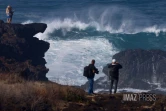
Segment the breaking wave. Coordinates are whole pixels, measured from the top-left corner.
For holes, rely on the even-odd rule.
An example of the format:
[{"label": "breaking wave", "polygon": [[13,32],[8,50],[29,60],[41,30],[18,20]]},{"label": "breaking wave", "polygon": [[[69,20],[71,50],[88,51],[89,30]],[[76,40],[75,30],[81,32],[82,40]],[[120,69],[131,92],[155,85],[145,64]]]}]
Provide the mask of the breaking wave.
[{"label": "breaking wave", "polygon": [[[132,11],[125,7],[112,6],[110,7],[102,7],[98,12],[96,6],[89,9],[81,11],[79,11],[79,14],[74,12],[73,16],[61,17],[62,16],[56,17],[48,18],[38,21],[47,24],[47,29],[43,34],[39,33],[35,36],[40,39],[44,40],[50,43],[50,48],[45,55],[45,58],[47,62],[47,66],[50,70],[47,76],[50,80],[54,81],[61,84],[75,85],[79,85],[84,84],[87,80],[82,77],[82,71],[84,66],[89,64],[92,58],[96,60],[96,66],[99,67],[100,73],[103,66],[110,61],[113,55],[121,50],[132,48],[141,48],[146,49],[155,48],[164,49],[166,46],[164,42],[166,38],[165,37],[166,27],[164,24],[160,25],[161,24],[155,24],[147,17],[141,14],[136,11]],[[22,24],[33,23],[33,20],[29,20],[22,23]],[[105,75],[101,73],[96,79]],[[160,43],[157,42],[160,41]]]},{"label": "breaking wave", "polygon": [[[129,34],[146,33],[153,33],[157,36],[159,36],[160,32],[166,32],[166,27],[163,27],[155,25],[146,27],[141,27],[141,28],[136,26],[134,27],[129,27],[128,22],[130,21],[125,21],[121,24],[119,28],[115,28],[109,24],[104,25],[98,22],[94,21],[92,21],[88,23],[80,21],[76,21],[69,18],[66,18],[62,20],[60,19],[56,19],[52,21],[40,21],[45,23],[49,26],[48,27],[44,33],[44,37],[42,33],[42,38],[40,38],[40,35],[38,35],[39,39],[47,39],[48,36],[49,38],[49,34],[53,33],[55,31],[60,30],[62,34],[62,36],[65,36],[67,32],[70,32],[74,30],[77,30],[77,34],[78,33],[82,31],[86,31],[84,32],[87,33],[87,36],[89,31],[94,32],[102,33],[103,32],[107,32],[111,34]],[[26,21],[28,22],[23,22],[26,23],[32,23],[32,21]]]},{"label": "breaking wave", "polygon": [[[132,47],[139,48],[140,46],[138,40],[143,41],[141,47],[142,49],[142,46],[146,48],[148,47],[152,48],[159,47],[165,48],[163,40],[159,43],[155,42],[156,41],[156,37],[151,40],[148,35],[146,40],[146,33],[153,33],[158,36],[161,32],[166,32],[165,28],[161,29],[156,26],[149,27],[143,28],[138,31],[138,29],[132,29],[136,31],[131,34],[131,30],[126,30],[124,25],[117,30],[113,29],[110,24],[104,26],[99,23],[94,21],[87,23],[81,21],[77,21],[67,18],[62,20],[60,19],[56,19],[52,21],[40,21],[47,24],[47,30],[42,34],[40,33],[34,36],[40,39],[44,40],[50,43],[50,48],[45,55],[45,58],[47,62],[47,66],[50,70],[46,76],[51,80],[61,84],[76,85],[80,85],[86,82],[86,78],[83,78],[82,73],[84,66],[90,63],[91,59],[95,59],[97,61],[96,65],[102,73],[102,68],[105,64],[109,62],[114,54],[118,52],[122,49],[127,49],[125,48]],[[139,37],[136,33],[145,33],[143,37]],[[34,22],[30,20],[23,23],[23,24],[30,23]],[[96,79],[105,75],[101,73]],[[120,33],[122,37],[118,37]],[[163,39],[160,36],[159,39]],[[145,46],[143,45],[145,41]],[[132,38],[131,40],[130,42],[130,38]]]},{"label": "breaking wave", "polygon": [[84,84],[87,80],[84,76],[83,78],[83,67],[89,64],[92,59],[95,59],[96,61],[96,67],[98,67],[100,72],[100,74],[96,76],[95,80],[102,76],[104,76],[104,74],[102,74],[102,69],[105,63],[106,63],[111,60],[112,56],[118,51],[113,47],[113,45],[108,42],[109,41],[103,38],[95,38],[93,39],[89,39],[71,40],[64,40],[54,41],[50,40],[48,41],[50,44],[50,48],[47,53],[46,52],[45,58],[47,62],[47,66],[50,70],[48,74],[47,73],[47,77],[53,81],[61,84],[74,85],[80,85]]}]

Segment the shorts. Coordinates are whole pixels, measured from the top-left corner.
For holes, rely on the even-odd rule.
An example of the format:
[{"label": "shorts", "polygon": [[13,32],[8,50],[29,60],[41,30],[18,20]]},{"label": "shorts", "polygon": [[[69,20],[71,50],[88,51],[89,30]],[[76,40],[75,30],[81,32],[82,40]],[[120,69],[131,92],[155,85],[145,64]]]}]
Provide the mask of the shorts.
[{"label": "shorts", "polygon": [[7,18],[12,18],[12,16],[11,15],[7,15]]}]

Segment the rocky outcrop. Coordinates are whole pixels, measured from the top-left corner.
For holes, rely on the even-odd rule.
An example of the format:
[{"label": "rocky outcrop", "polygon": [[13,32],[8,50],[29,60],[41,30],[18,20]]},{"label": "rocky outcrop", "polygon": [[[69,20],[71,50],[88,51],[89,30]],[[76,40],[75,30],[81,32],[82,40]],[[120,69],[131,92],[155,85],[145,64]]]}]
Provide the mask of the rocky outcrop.
[{"label": "rocky outcrop", "polygon": [[19,74],[25,78],[31,80],[48,80],[46,77],[46,72],[47,74],[48,70],[45,66],[46,62],[44,58],[43,58],[45,53],[49,48],[49,43],[46,42],[38,39],[39,38],[32,37],[36,34],[40,32],[43,33],[47,27],[47,25],[42,23],[36,23],[21,25],[23,24],[7,24],[2,21],[0,21],[0,73],[10,73]]},{"label": "rocky outcrop", "polygon": [[118,60],[123,66],[123,68],[120,73],[121,73],[120,78],[120,85],[124,87],[130,87],[130,86],[134,88],[143,88],[149,84],[151,88],[156,87],[158,87],[158,85],[161,85],[161,87],[166,87],[166,70],[165,66],[166,62],[166,52],[161,50],[141,50],[137,49],[139,50],[131,50],[123,51],[115,55],[114,54],[114,58]]},{"label": "rocky outcrop", "polygon": [[[166,70],[165,66],[166,62],[166,52],[161,50],[144,50],[139,49],[135,50],[129,50],[123,51],[114,55],[113,58],[114,58],[124,67],[120,71],[119,88],[134,88],[139,89],[154,90],[160,88],[166,88]],[[108,84],[109,84],[107,79],[105,78],[107,77],[100,77],[96,82],[95,88],[98,89],[107,89],[109,88]],[[106,74],[107,70],[106,65],[104,68]]]}]

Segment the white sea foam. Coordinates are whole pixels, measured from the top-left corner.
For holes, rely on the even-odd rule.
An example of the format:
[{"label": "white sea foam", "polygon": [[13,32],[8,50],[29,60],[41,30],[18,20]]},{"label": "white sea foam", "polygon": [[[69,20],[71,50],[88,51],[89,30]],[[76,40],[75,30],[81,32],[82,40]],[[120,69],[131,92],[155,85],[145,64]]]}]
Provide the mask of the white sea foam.
[{"label": "white sea foam", "polygon": [[32,20],[28,20],[21,23],[24,24],[29,24],[34,22]]},{"label": "white sea foam", "polygon": [[[111,25],[113,24],[104,24],[101,19],[101,21],[92,21],[86,22],[79,20],[74,20],[69,18],[61,19],[56,18],[53,20],[49,20],[39,21],[47,24],[47,28],[44,34],[37,34],[37,37],[40,39],[47,39],[48,35],[49,34],[53,33],[55,30],[59,30],[60,29],[64,35],[68,32],[72,30],[74,28],[76,28],[80,30],[84,30],[90,27],[92,27],[96,29],[97,31],[101,31],[102,32],[106,31],[110,33],[128,34],[134,34],[143,32],[148,33],[155,33],[157,37],[158,36],[160,32],[166,32],[166,27],[159,27],[155,25],[146,27],[139,27],[135,26],[135,28],[132,24],[132,21],[128,20],[124,20],[119,27],[120,28],[115,28]],[[33,23],[33,21],[29,20],[22,23],[23,24]]]},{"label": "white sea foam", "polygon": [[166,32],[166,28],[157,28],[157,26],[153,26],[145,28],[144,28],[142,32],[155,33],[156,35],[157,36],[158,36],[160,32]]},{"label": "white sea foam", "polygon": [[[124,91],[127,92],[131,92],[136,93],[147,92],[151,90],[144,90],[131,88],[123,88],[121,89],[117,89],[117,93]],[[101,91],[109,91],[109,89],[98,89],[93,92],[97,93]]]},{"label": "white sea foam", "polygon": [[[49,68],[49,72],[48,72],[47,76],[50,80],[61,84],[72,85],[80,85],[84,84],[87,80],[83,75],[83,68],[84,66],[89,64],[92,59],[96,59],[96,66],[99,70],[101,74],[97,75],[95,79],[96,79],[105,75],[102,73],[102,69],[104,65],[110,61],[112,57],[117,51],[114,47],[107,39],[98,37],[99,38],[93,37],[84,39],[72,40],[50,40],[46,38],[48,38],[48,34],[53,32],[55,29],[66,28],[69,32],[71,24],[73,25],[72,28],[76,27],[80,29],[80,30],[85,28],[89,25],[79,22],[73,23],[69,20],[68,20],[63,23],[59,21],[58,23],[56,20],[57,24],[53,22],[52,22],[48,24],[48,28],[46,30],[43,34],[40,33],[35,36],[39,38],[39,39],[43,39],[49,42],[50,43],[50,47],[46,54],[45,53],[45,58],[47,62],[46,66]],[[28,23],[29,21],[25,22],[23,23]]]},{"label": "white sea foam", "polygon": [[[121,27],[117,30],[114,30],[108,23],[107,25],[101,24],[95,21],[87,23],[78,20],[76,21],[69,18],[67,18],[62,20],[60,19],[55,19],[52,21],[40,21],[46,23],[47,23],[48,26],[46,30],[43,34],[40,33],[35,36],[41,39],[48,41],[50,44],[50,48],[47,52],[45,56],[45,58],[47,62],[47,66],[50,70],[47,76],[50,80],[57,82],[61,84],[75,85],[79,85],[84,84],[87,80],[82,75],[83,67],[88,64],[91,60],[91,59],[95,59],[97,61],[95,66],[99,67],[100,73],[101,71],[103,66],[111,60],[112,56],[118,51],[114,47],[107,39],[98,37],[84,39],[72,40],[50,40],[48,39],[49,35],[50,34],[54,32],[56,30],[61,29],[65,35],[66,31],[71,31],[72,28],[76,28],[80,30],[84,30],[89,27],[94,27],[97,29],[95,30],[103,31],[107,31],[111,33],[127,33],[131,32],[126,29],[125,28],[127,24],[128,23],[132,24],[129,22],[131,21],[123,22]],[[161,31],[166,31],[163,29],[159,29],[157,27],[153,28],[146,28],[139,31],[142,32],[151,32],[158,33]],[[32,23],[34,21],[27,21],[22,24],[28,23]],[[98,75],[96,79],[102,76],[102,74]],[[136,29],[138,34],[138,29]]]},{"label": "white sea foam", "polygon": [[162,88],[160,87],[161,88],[156,88],[156,89],[161,91],[166,92],[166,88]]},{"label": "white sea foam", "polygon": [[144,90],[140,89],[128,88],[121,88],[123,89],[118,89],[118,92],[124,91],[128,92],[132,92],[136,93],[147,92],[151,90]]},{"label": "white sea foam", "polygon": [[117,52],[112,45],[113,44],[110,44],[108,40],[103,38],[95,38],[93,39],[89,39],[69,40],[62,40],[56,41],[48,40],[48,41],[50,44],[50,48],[47,53],[46,52],[45,58],[47,62],[47,65],[46,65],[50,70],[47,75],[48,78],[53,81],[61,84],[74,85],[80,85],[84,84],[87,80],[84,76],[83,78],[83,68],[84,66],[89,64],[92,59],[95,59],[96,61],[96,67],[99,68],[100,74],[98,75],[96,75],[95,79],[96,79],[105,75],[102,73],[102,69],[105,64],[106,63],[110,61],[114,53],[115,54]]},{"label": "white sea foam", "polygon": [[48,20],[44,21],[41,21],[47,24],[47,28],[45,32],[44,33],[44,34],[39,33],[38,35],[37,33],[37,37],[40,39],[45,39],[49,36],[47,35],[55,31],[56,30],[61,29],[64,35],[67,34],[65,33],[71,31],[71,29],[76,28],[80,30],[84,30],[90,25],[85,23],[84,23],[80,21],[74,21],[68,18],[67,18],[63,20],[57,19],[56,19],[52,21],[46,21]]}]

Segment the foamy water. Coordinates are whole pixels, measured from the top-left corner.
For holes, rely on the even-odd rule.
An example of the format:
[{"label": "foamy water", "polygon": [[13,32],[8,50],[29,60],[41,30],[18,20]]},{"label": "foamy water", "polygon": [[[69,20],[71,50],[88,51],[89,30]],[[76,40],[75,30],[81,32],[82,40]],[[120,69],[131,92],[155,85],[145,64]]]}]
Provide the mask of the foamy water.
[{"label": "foamy water", "polygon": [[[82,38],[75,40],[71,38],[71,39],[58,40],[51,39],[49,38],[49,34],[53,33],[57,30],[61,30],[64,35],[68,32],[69,32],[74,28],[76,28],[80,30],[85,30],[89,27],[93,27],[97,29],[95,30],[102,31],[107,31],[111,33],[130,33],[131,30],[126,30],[125,28],[126,26],[124,22],[121,27],[117,30],[115,30],[109,25],[111,24],[104,25],[95,21],[87,23],[77,20],[73,20],[69,18],[65,18],[67,19],[55,19],[51,21],[46,20],[41,22],[47,23],[47,27],[46,31],[42,34],[42,32],[34,36],[38,38],[46,41],[50,43],[50,48],[45,55],[45,58],[47,62],[46,66],[49,68],[49,72],[48,72],[47,76],[50,80],[61,84],[74,85],[81,85],[83,84],[88,80],[82,76],[84,66],[89,64],[92,59],[93,59],[97,60],[96,65],[99,69],[100,72],[102,72],[102,69],[105,64],[111,61],[112,56],[119,51],[108,39],[98,36],[100,37],[93,37],[87,38],[89,37]],[[150,27],[142,28],[141,30],[136,28],[134,33],[145,32],[158,34],[161,31],[165,31],[165,29],[157,29],[157,27],[152,26],[152,27],[148,28]],[[97,79],[105,74],[101,73],[94,78]],[[22,23],[24,24],[29,23],[33,23],[33,21],[29,20]]]},{"label": "foamy water", "polygon": [[[97,29],[95,30],[102,32],[106,32],[104,31],[114,34],[135,34],[143,32],[146,33],[153,33],[157,35],[155,36],[158,36],[160,32],[166,32],[166,27],[162,27],[154,25],[146,27],[142,26],[141,28],[139,25],[139,27],[131,25],[129,27],[129,22],[131,21],[124,20],[119,27],[120,28],[115,28],[110,24],[102,24],[102,21],[92,21],[86,22],[79,20],[73,20],[69,18],[61,19],[55,18],[55,19],[51,21],[52,20],[43,20],[40,22],[45,23],[46,23],[48,27],[44,33],[45,34],[37,34],[37,37],[40,39],[47,39],[49,34],[53,33],[56,30],[61,30],[64,36],[67,32],[69,32],[74,28],[76,28],[80,30],[86,30],[86,29],[91,27]],[[32,23],[32,21],[30,20],[23,22],[23,24],[30,23]]]},{"label": "foamy water", "polygon": [[[117,89],[117,93],[119,93],[123,91],[127,92],[131,92],[136,93],[147,92],[151,90],[144,90],[131,88],[120,88],[122,89]],[[106,91],[109,92],[109,89],[98,89],[93,92],[98,93],[102,91]]]},{"label": "foamy water", "polygon": [[108,60],[111,61],[112,56],[117,52],[111,44],[106,39],[102,38],[95,38],[94,39],[90,39],[70,40],[64,40],[54,41],[50,40],[48,41],[50,44],[50,48],[46,54],[45,57],[47,64],[46,66],[49,67],[50,70],[48,74],[47,75],[48,78],[53,81],[61,84],[76,85],[80,85],[84,84],[87,80],[84,76],[83,78],[83,68],[90,63],[92,59],[95,59],[96,61],[96,67],[99,69],[100,73],[98,76],[97,74],[95,79],[97,79],[105,75],[102,73],[102,69],[104,65],[104,64],[108,62]]}]

